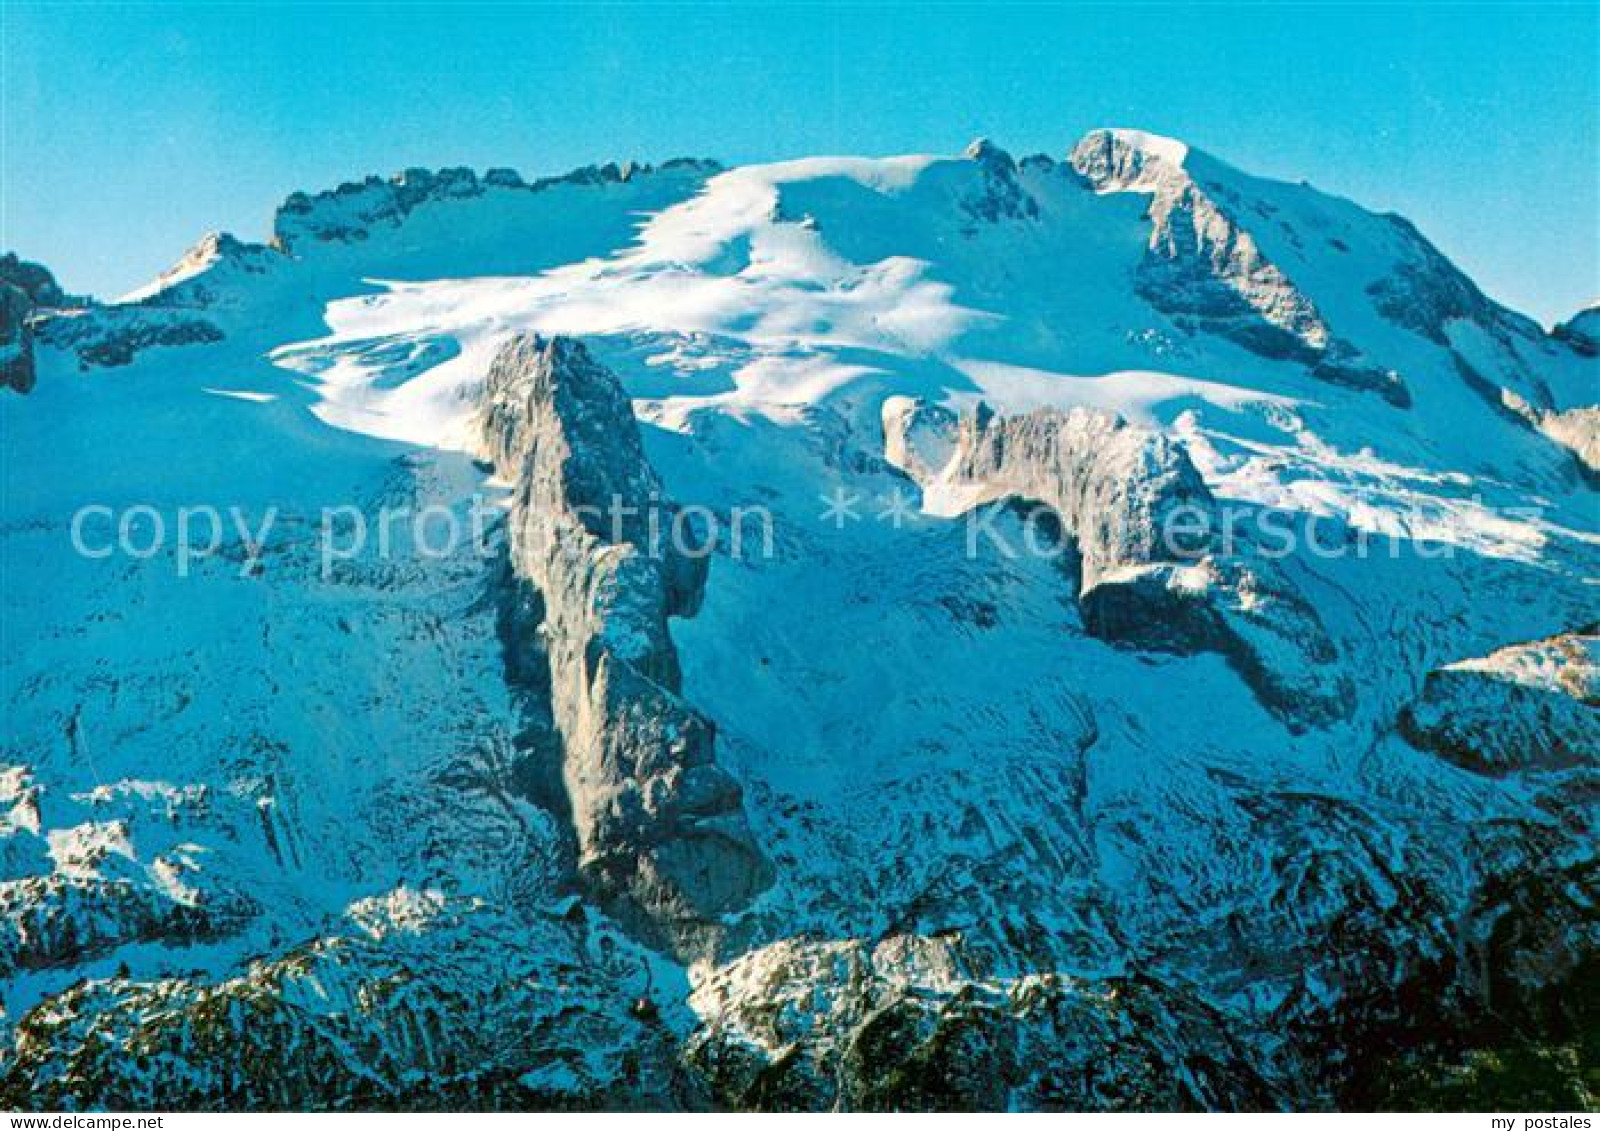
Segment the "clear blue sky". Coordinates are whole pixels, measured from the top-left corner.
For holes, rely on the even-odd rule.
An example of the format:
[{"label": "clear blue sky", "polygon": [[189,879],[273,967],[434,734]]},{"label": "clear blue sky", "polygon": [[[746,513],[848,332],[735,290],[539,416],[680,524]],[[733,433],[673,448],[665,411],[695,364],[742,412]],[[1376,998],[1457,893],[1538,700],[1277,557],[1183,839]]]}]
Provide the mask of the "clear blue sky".
[{"label": "clear blue sky", "polygon": [[138,5],[0,0],[3,113],[1,245],[50,264],[69,287],[109,296],[152,277],[209,228],[263,239],[275,204],[288,193],[411,165],[511,165],[530,175],[608,159],[706,155],[732,163],[819,153],[953,152],[981,133],[1015,152],[1062,152],[1089,127],[1129,125],[1177,136],[1251,171],[1298,179],[1410,217],[1497,298],[1549,320],[1596,296],[1600,212],[1600,18],[1595,5],[1374,5],[1263,7],[1083,4],[984,5],[480,4],[255,3]]}]

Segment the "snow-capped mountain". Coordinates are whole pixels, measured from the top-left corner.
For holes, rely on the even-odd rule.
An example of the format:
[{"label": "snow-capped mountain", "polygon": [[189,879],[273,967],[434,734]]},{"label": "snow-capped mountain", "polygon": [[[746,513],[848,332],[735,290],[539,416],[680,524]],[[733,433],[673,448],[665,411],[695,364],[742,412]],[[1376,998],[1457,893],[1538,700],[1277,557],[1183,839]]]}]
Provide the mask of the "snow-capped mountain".
[{"label": "snow-capped mountain", "polygon": [[[1104,129],[1060,155],[1015,159],[988,141],[957,157],[819,158],[726,170],[703,160],[593,168],[530,183],[511,171],[414,170],[286,200],[268,246],[212,234],[148,287],[109,305],[69,299],[3,260],[6,382],[0,396],[5,728],[0,763],[0,944],[5,1034],[0,1096],[52,1107],[1255,1107],[1425,1103],[1451,1088],[1496,1087],[1502,1057],[1554,1108],[1591,1103],[1596,1001],[1596,786],[1600,779],[1600,388],[1593,309],[1550,332],[1490,300],[1408,222],[1311,189],[1257,178],[1169,138]],[[487,502],[486,546],[435,533],[470,526]],[[698,539],[659,553],[657,519]]]}]

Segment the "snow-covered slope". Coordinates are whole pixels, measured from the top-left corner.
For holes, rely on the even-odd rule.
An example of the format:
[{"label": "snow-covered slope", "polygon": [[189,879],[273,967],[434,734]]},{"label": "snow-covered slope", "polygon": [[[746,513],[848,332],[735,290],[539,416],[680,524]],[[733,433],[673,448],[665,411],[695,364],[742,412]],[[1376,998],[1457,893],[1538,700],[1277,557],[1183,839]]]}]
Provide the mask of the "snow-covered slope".
[{"label": "snow-covered slope", "polygon": [[[1560,1043],[1592,1022],[1595,919],[1593,694],[1508,689],[1595,620],[1600,530],[1592,482],[1598,363],[1578,319],[1553,335],[1489,300],[1409,224],[1312,189],[1255,178],[1174,140],[1109,129],[1059,155],[1016,160],[986,141],[957,157],[821,158],[724,170],[703,162],[600,168],[529,184],[510,172],[416,171],[288,199],[269,247],[209,236],[167,274],[119,303],[50,316],[35,331],[36,387],[0,395],[5,729],[0,757],[0,959],[9,1042],[0,1093],[65,1106],[1266,1106],[1386,1103],[1383,1074],[1460,1056],[1506,1024]],[[701,566],[644,564],[644,535],[588,523],[583,508],[616,483],[726,534]],[[126,515],[136,548],[163,522],[169,541],[145,556],[75,554],[72,518],[100,548]],[[435,542],[395,508],[466,526],[488,507],[487,548]],[[1200,511],[1204,534],[1175,551],[1155,535],[1180,506]],[[211,552],[187,555],[169,544],[182,520]],[[639,437],[615,422],[619,387],[631,400]],[[1489,737],[1503,702],[1521,711],[1515,730]]]}]

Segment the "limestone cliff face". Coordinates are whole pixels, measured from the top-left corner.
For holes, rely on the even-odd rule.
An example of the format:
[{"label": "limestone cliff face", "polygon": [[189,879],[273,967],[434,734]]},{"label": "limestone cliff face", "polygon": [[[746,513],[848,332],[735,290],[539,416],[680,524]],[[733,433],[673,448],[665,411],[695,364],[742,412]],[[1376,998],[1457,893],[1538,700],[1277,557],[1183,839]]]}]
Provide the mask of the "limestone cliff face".
[{"label": "limestone cliff face", "polygon": [[965,153],[966,157],[976,163],[981,171],[981,190],[966,197],[961,202],[962,209],[975,220],[997,223],[1007,220],[1034,220],[1040,215],[1037,203],[1020,184],[1017,177],[1018,165],[1010,155],[986,139],[972,141]]},{"label": "limestone cliff face", "polygon": [[769,882],[769,867],[750,837],[738,784],[714,762],[715,725],[683,699],[678,661],[667,618],[695,611],[705,582],[705,561],[672,535],[677,512],[662,500],[660,484],[643,451],[629,400],[616,379],[575,340],[516,337],[499,350],[486,380],[481,417],[482,448],[499,475],[515,483],[509,521],[512,569],[540,595],[553,716],[564,748],[562,774],[578,841],[580,870],[599,891],[679,943],[697,936],[714,917],[741,906]]},{"label": "limestone cliff face", "polygon": [[1458,321],[1470,323],[1501,340],[1515,334],[1534,341],[1543,336],[1537,325],[1521,315],[1517,315],[1491,300],[1409,221],[1393,213],[1385,218],[1399,236],[1398,247],[1401,256],[1387,276],[1373,281],[1367,289],[1376,310],[1388,320],[1422,336],[1437,345],[1448,346],[1450,323]]},{"label": "limestone cliff face", "polygon": [[1069,163],[1098,192],[1136,192],[1150,195],[1148,251],[1137,272],[1136,287],[1142,297],[1181,324],[1224,336],[1260,355],[1302,361],[1320,381],[1376,392],[1398,407],[1410,405],[1410,394],[1396,374],[1363,361],[1355,347],[1335,335],[1315,303],[1262,250],[1251,232],[1211,193],[1197,183],[1184,166],[1188,151],[1182,144],[1126,130],[1097,130],[1086,136],[1073,150]]},{"label": "limestone cliff face", "polygon": [[1088,630],[1103,638],[1136,647],[1183,653],[1214,650],[1227,657],[1267,706],[1297,724],[1343,716],[1349,692],[1336,672],[1337,653],[1318,617],[1269,560],[1249,559],[1223,550],[1223,524],[1210,491],[1182,448],[1158,432],[1133,426],[1113,414],[1085,409],[1043,409],[1013,417],[998,417],[984,406],[960,419],[945,409],[894,397],[883,408],[887,457],[950,509],[962,510],[1009,498],[1041,504],[1054,514],[1079,555],[1078,598]]},{"label": "limestone cliff face", "polygon": [[1573,452],[1580,466],[1592,481],[1600,482],[1600,407],[1591,406],[1544,413],[1538,420],[1539,426],[1544,433]]}]

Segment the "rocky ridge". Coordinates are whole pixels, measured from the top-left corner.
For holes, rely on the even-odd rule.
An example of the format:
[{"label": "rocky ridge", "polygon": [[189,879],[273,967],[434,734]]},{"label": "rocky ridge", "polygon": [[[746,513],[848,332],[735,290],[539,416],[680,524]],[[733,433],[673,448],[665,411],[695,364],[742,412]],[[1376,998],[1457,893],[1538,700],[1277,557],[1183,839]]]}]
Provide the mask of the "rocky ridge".
[{"label": "rocky ridge", "polygon": [[1136,192],[1151,196],[1148,254],[1138,270],[1137,289],[1151,304],[1180,320],[1228,338],[1263,356],[1292,358],[1306,363],[1318,379],[1376,392],[1400,408],[1410,404],[1410,394],[1398,374],[1363,361],[1357,348],[1335,334],[1314,301],[1265,255],[1252,234],[1216,196],[1206,190],[1186,169],[1187,148],[1132,131],[1107,130],[1090,133],[1073,149],[1069,163],[1099,193]]},{"label": "rocky ridge", "polygon": [[1350,688],[1337,674],[1338,654],[1316,614],[1267,561],[1224,552],[1223,542],[1231,538],[1209,489],[1181,446],[1155,431],[1134,427],[1110,413],[1040,409],[1024,416],[1000,417],[985,405],[959,418],[943,408],[892,397],[883,405],[887,459],[910,474],[939,507],[960,512],[1006,499],[1044,505],[1056,516],[1076,555],[1077,595],[1088,631],[1132,647],[1180,652],[1215,650],[1228,658],[1272,709],[1304,721],[1338,718],[1347,711]]},{"label": "rocky ridge", "polygon": [[1412,742],[1470,770],[1494,776],[1525,772],[1542,773],[1600,766],[1600,638],[1593,627],[1539,641],[1508,646],[1486,657],[1457,661],[1429,672],[1419,697],[1400,720],[1405,734]]},{"label": "rocky ridge", "polygon": [[537,591],[538,624],[523,624],[512,647],[541,649],[548,662],[552,713],[563,751],[561,775],[579,842],[579,868],[605,897],[625,899],[644,926],[660,926],[675,943],[689,944],[723,913],[742,906],[770,881],[770,871],[747,829],[738,784],[715,764],[715,725],[686,701],[667,620],[695,612],[705,583],[705,559],[690,542],[694,532],[663,497],[659,480],[644,456],[629,401],[615,377],[571,339],[524,336],[507,341],[496,356],[485,381],[481,428],[485,453],[498,475],[514,484],[509,519],[511,561],[516,574]]},{"label": "rocky ridge", "polygon": [[16,253],[0,254],[0,385],[25,394],[33,388],[35,380],[34,341],[36,336],[35,321],[41,310],[67,305],[68,300],[48,269],[39,264],[20,260]]},{"label": "rocky ridge", "polygon": [[[78,379],[74,352],[39,339],[35,395],[0,399],[6,468],[4,615],[23,640],[0,688],[13,729],[0,749],[0,904],[8,1053],[0,1096],[77,1107],[1257,1108],[1431,1103],[1400,1071],[1440,1075],[1533,1046],[1566,1096],[1581,1094],[1598,946],[1591,721],[1593,500],[1537,414],[1590,411],[1593,368],[1570,333],[1546,338],[1413,255],[1414,229],[1301,186],[1259,181],[1179,144],[1121,130],[1105,161],[1012,160],[991,144],[958,158],[830,159],[519,189],[510,176],[433,175],[308,198],[285,252],[213,236],[147,292],[82,317],[84,328],[198,316],[225,338],[130,352],[112,379]],[[118,494],[297,502],[257,561],[231,537],[180,583],[166,557],[104,565],[58,554],[73,506]],[[512,489],[491,557],[359,556],[316,569],[315,507],[357,501],[362,521],[433,502],[461,508],[484,481],[457,436]],[[1242,501],[1378,539],[1375,554],[1266,558],[1248,538],[1217,546],[1218,512]],[[702,557],[656,545],[648,521],[607,505],[659,498],[660,528],[758,503],[776,515],[771,555]],[[1049,562],[961,545],[970,508],[992,509],[1006,539],[1029,517],[1065,552]],[[1412,406],[1317,372],[1344,341],[1405,383]],[[1161,526],[1188,506],[1201,518],[1193,540],[1166,545]],[[882,516],[911,476],[923,506]]]},{"label": "rocky ridge", "polygon": [[273,246],[289,254],[303,254],[319,242],[362,242],[370,238],[374,229],[398,227],[419,207],[440,202],[470,200],[493,193],[536,194],[560,186],[599,186],[628,184],[636,179],[687,171],[703,177],[720,168],[715,162],[691,158],[674,158],[657,167],[645,163],[625,162],[586,166],[558,176],[525,181],[514,169],[491,168],[481,175],[467,167],[439,169],[411,168],[388,178],[374,175],[318,193],[293,192],[278,209],[273,222]]}]

